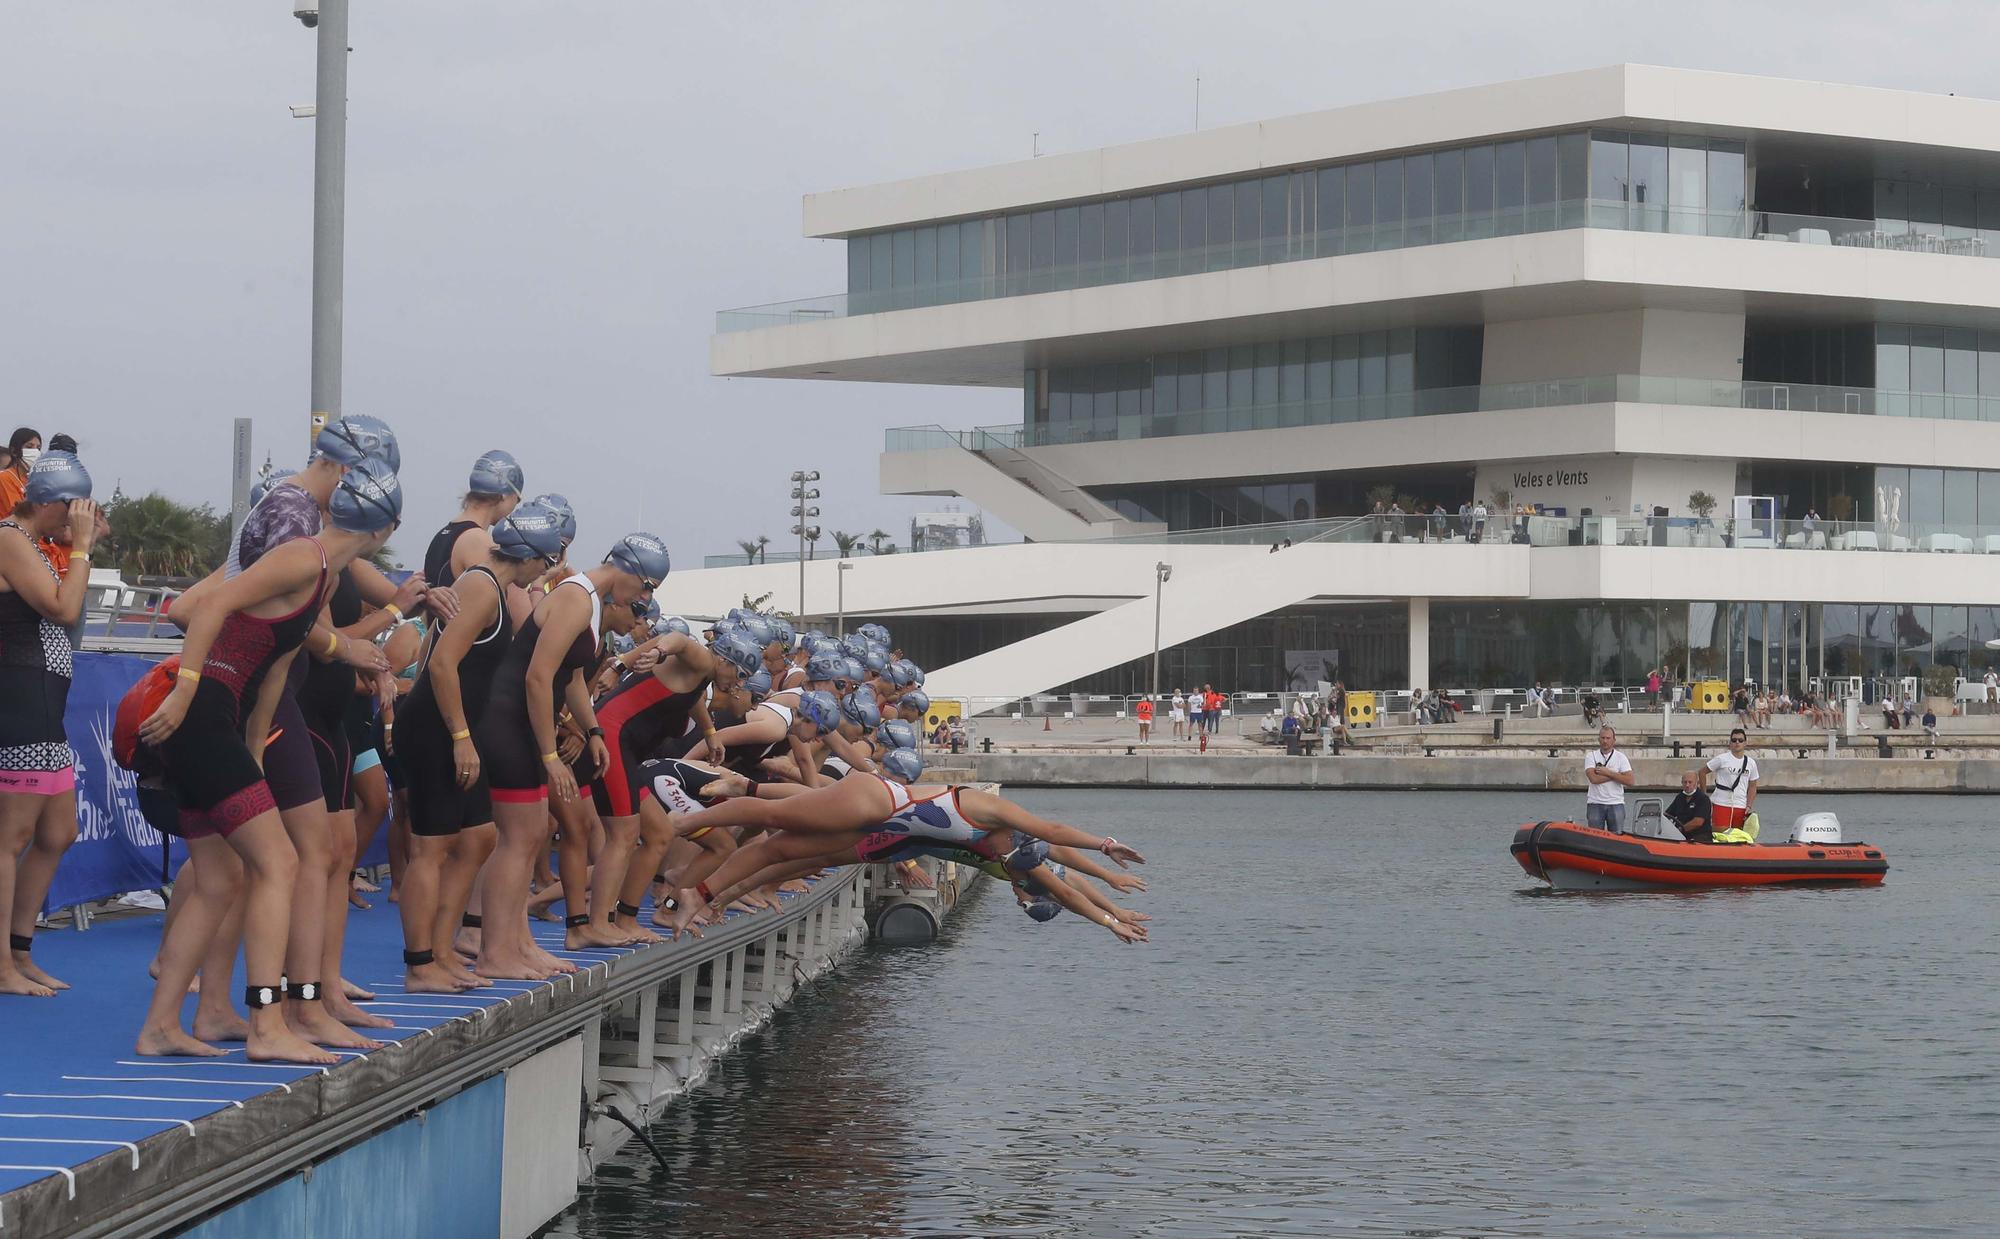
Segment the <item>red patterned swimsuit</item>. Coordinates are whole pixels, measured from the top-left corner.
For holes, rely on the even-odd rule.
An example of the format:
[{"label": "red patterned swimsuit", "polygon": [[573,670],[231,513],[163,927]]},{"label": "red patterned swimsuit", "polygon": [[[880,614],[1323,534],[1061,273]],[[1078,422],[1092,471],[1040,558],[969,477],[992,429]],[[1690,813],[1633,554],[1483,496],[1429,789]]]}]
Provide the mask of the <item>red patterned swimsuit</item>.
[{"label": "red patterned swimsuit", "polygon": [[182,725],[155,751],[165,768],[165,780],[178,795],[180,833],[185,837],[230,833],[262,812],[278,807],[243,738],[245,722],[269,670],[276,661],[302,644],[315,622],[325,598],[329,580],[324,549],[313,539],[321,558],[320,575],[312,595],[303,607],[285,616],[265,620],[240,611],[228,615],[202,666],[202,678]]}]

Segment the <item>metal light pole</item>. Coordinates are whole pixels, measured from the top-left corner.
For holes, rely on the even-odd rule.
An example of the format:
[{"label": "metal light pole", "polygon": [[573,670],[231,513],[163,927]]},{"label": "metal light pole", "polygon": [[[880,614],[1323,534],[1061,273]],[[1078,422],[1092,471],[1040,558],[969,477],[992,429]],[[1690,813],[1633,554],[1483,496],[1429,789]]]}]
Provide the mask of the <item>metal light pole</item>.
[{"label": "metal light pole", "polygon": [[820,534],[819,528],[811,524],[812,519],[820,515],[820,509],[810,503],[820,496],[820,491],[808,485],[821,477],[817,470],[792,471],[790,478],[792,484],[790,495],[793,504],[789,513],[798,522],[790,529],[798,538],[799,598],[796,619],[802,626],[806,618],[805,597],[806,543],[809,538],[816,542]]},{"label": "metal light pole", "polygon": [[1151,695],[1156,698],[1160,695],[1159,672],[1159,665],[1162,599],[1164,584],[1171,578],[1172,566],[1164,562],[1156,563],[1156,597],[1155,628],[1153,648]]},{"label": "metal light pole", "polygon": [[841,560],[836,565],[837,581],[837,638],[844,638],[844,575],[853,569],[854,565],[851,561]]},{"label": "metal light pole", "polygon": [[345,138],[348,44],[348,0],[294,0],[293,14],[309,28],[317,27],[317,73],[314,111],[315,131],[310,393],[311,411],[308,451],[322,426],[341,417],[344,275]]}]

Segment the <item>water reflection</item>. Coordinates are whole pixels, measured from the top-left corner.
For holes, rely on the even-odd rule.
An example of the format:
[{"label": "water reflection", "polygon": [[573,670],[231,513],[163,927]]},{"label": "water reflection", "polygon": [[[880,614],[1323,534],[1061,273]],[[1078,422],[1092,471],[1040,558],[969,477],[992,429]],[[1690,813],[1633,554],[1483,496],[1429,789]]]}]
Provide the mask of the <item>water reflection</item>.
[{"label": "water reflection", "polygon": [[[1981,1234],[2000,1207],[1989,1168],[2000,1147],[1993,1054],[2000,1023],[1984,801],[1845,797],[1834,805],[1853,832],[1885,845],[1895,867],[1881,890],[1739,891],[1661,896],[1539,895],[1505,853],[1512,824],[1572,810],[1568,796],[1123,792],[1023,795],[1039,810],[1141,841],[1153,858],[1155,942],[1125,949],[1073,919],[1036,927],[998,890],[969,903],[933,949],[867,952],[790,1009],[654,1128],[669,1171],[632,1146],[554,1231],[573,1236],[1229,1235]],[[1813,806],[1769,795],[1770,821]]]}]

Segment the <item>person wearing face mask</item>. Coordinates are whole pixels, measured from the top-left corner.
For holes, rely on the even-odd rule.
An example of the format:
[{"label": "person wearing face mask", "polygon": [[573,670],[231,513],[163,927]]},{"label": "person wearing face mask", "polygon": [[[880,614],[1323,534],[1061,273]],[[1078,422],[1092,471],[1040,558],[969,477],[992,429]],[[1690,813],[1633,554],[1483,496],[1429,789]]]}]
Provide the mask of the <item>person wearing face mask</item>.
[{"label": "person wearing face mask", "polygon": [[41,454],[42,438],[38,431],[28,426],[15,429],[8,442],[7,449],[11,462],[4,472],[0,472],[0,519],[5,519],[11,515],[15,506],[22,501],[29,474]]}]

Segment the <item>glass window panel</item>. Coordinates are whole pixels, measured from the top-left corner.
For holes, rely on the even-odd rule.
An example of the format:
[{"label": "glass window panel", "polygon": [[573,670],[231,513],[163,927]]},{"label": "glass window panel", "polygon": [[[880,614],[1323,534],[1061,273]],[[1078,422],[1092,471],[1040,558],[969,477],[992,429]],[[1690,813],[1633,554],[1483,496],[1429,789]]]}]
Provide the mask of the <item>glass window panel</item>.
[{"label": "glass window panel", "polygon": [[1557,157],[1556,139],[1553,135],[1530,139],[1526,144],[1527,170],[1527,230],[1532,232],[1547,231],[1556,226],[1555,206],[1558,199]]},{"label": "glass window panel", "polygon": [[1977,398],[1980,354],[1978,349],[1979,333],[1971,328],[1950,328],[1945,332],[1945,357],[1944,390],[1954,398],[1947,402],[1946,417],[1963,420],[1977,420],[1979,413]]},{"label": "glass window panel", "polygon": [[1030,257],[1029,232],[1029,217],[1025,212],[1007,216],[1005,239],[1005,268],[1009,277],[1007,284],[1009,293],[1018,293],[1025,290]]},{"label": "glass window panel", "polygon": [[1261,256],[1263,262],[1274,262],[1284,259],[1289,225],[1287,203],[1288,175],[1280,174],[1264,178],[1261,184],[1263,241]]},{"label": "glass window panel", "polygon": [[1944,472],[1943,523],[1955,531],[1968,531],[1978,523],[1978,470],[1954,469]]},{"label": "glass window panel", "polygon": [[879,307],[887,303],[884,295],[893,287],[892,260],[892,234],[887,232],[873,234],[869,240],[871,306]]},{"label": "glass window panel", "polygon": [[1932,607],[1933,663],[1937,666],[1951,668],[1963,674],[1969,665],[1967,645],[1967,608],[1962,606],[1940,606]]},{"label": "glass window panel", "polygon": [[1281,361],[1281,349],[1277,343],[1264,343],[1255,346],[1254,403],[1261,406],[1275,405],[1279,400],[1279,372]]},{"label": "glass window panel", "polygon": [[1210,348],[1203,352],[1203,391],[1201,407],[1206,410],[1219,410],[1227,408],[1229,401],[1228,393],[1229,381],[1229,350],[1225,348]]},{"label": "glass window panel", "polygon": [[1083,204],[1078,213],[1079,231],[1076,261],[1079,269],[1077,283],[1087,286],[1105,282],[1103,267],[1103,203]]},{"label": "glass window panel", "polygon": [[1464,236],[1469,239],[1494,236],[1492,217],[1494,190],[1493,147],[1481,145],[1467,148],[1464,153],[1465,167],[1465,213]]},{"label": "glass window panel", "polygon": [[1207,235],[1207,190],[1198,188],[1182,191],[1179,195],[1181,216],[1182,254],[1179,270],[1184,273],[1205,270]]},{"label": "glass window panel", "polygon": [[1352,334],[1333,338],[1333,398],[1336,403],[1333,420],[1340,421],[1354,420],[1356,414],[1355,399],[1360,395],[1360,336]]},{"label": "glass window panel", "polygon": [[1155,274],[1154,257],[1156,247],[1155,230],[1155,204],[1152,196],[1141,196],[1130,201],[1128,225],[1129,231],[1129,272],[1134,280],[1151,278]]},{"label": "glass window panel", "polygon": [[1668,148],[1664,134],[1632,134],[1630,147],[1629,198],[1631,204],[1630,227],[1645,231],[1665,231],[1667,224],[1668,180]]},{"label": "glass window panel", "polygon": [[[1331,398],[1333,390],[1333,340],[1328,337],[1316,337],[1310,341],[1306,369],[1306,399],[1316,403],[1323,402]],[[1996,481],[1996,503],[2000,503],[2000,481]],[[1995,473],[1995,478],[2000,480],[2000,473]]]},{"label": "glass window panel", "polygon": [[1745,146],[1739,141],[1715,139],[1708,143],[1707,182],[1709,235],[1728,236],[1748,236],[1749,232],[1745,214],[1747,207]]},{"label": "glass window panel", "polygon": [[866,292],[869,285],[870,242],[867,236],[849,238],[847,245],[848,269],[848,290],[850,294]]},{"label": "glass window panel", "polygon": [[1907,328],[1899,324],[1879,324],[1876,329],[1875,368],[1875,384],[1878,390],[1878,412],[1893,416],[1910,416],[1910,400],[1906,394],[1910,389],[1911,378]]},{"label": "glass window panel", "polygon": [[1368,419],[1384,417],[1386,409],[1383,399],[1387,391],[1387,333],[1378,331],[1361,334],[1360,391],[1364,404],[1362,416]]},{"label": "glass window panel", "polygon": [[1119,199],[1103,203],[1103,242],[1102,259],[1105,283],[1127,279],[1127,260],[1129,244],[1129,202]]},{"label": "glass window panel", "polygon": [[1374,165],[1369,163],[1346,165],[1346,226],[1343,246],[1345,252],[1358,252],[1372,249],[1374,236]]},{"label": "glass window panel", "polygon": [[1315,174],[1311,171],[1293,172],[1288,178],[1287,227],[1286,253],[1291,259],[1313,257],[1315,253],[1311,238],[1316,226],[1314,198]]},{"label": "glass window panel", "polygon": [[1415,389],[1414,353],[1415,330],[1404,326],[1387,332],[1387,391],[1391,393],[1406,393]]},{"label": "glass window panel", "polygon": [[1228,349],[1229,368],[1228,389],[1228,405],[1232,408],[1247,408],[1255,402],[1254,389],[1255,349],[1248,345],[1238,345]]},{"label": "glass window panel", "polygon": [[1589,135],[1581,131],[1558,136],[1559,203],[1558,226],[1566,228],[1582,226],[1586,218],[1586,200],[1589,195]]},{"label": "glass window panel", "polygon": [[969,285],[988,273],[983,264],[983,237],[987,224],[983,221],[967,221],[959,226],[959,277]]},{"label": "glass window panel", "polygon": [[1910,379],[1911,389],[1915,394],[1911,402],[1910,412],[1912,416],[1935,417],[1944,416],[1944,334],[1942,328],[1911,326]]},{"label": "glass window panel", "polygon": [[1993,527],[1993,532],[2000,533],[2000,471],[1978,471],[1978,505],[1977,520],[1980,525]]},{"label": "glass window panel", "polygon": [[1433,157],[1428,154],[1407,156],[1402,160],[1404,177],[1405,245],[1421,245],[1430,243],[1434,236]]},{"label": "glass window panel", "polygon": [[1043,291],[1053,286],[1053,274],[1055,265],[1056,213],[1053,209],[1032,212],[1030,218],[1030,288],[1034,291]]},{"label": "glass window panel", "polygon": [[1278,399],[1289,406],[1305,400],[1306,371],[1311,341],[1301,339],[1285,341],[1282,346],[1282,354],[1280,366]]},{"label": "glass window panel", "polygon": [[1231,258],[1230,247],[1233,241],[1234,187],[1227,184],[1210,186],[1206,192],[1206,229],[1204,247],[1204,267],[1209,270],[1221,269],[1229,265]]},{"label": "glass window panel", "polygon": [[2000,417],[2000,331],[1988,330],[1981,332],[1978,377],[1978,390],[1982,394],[1980,420],[1994,420]]},{"label": "glass window panel", "polygon": [[1259,260],[1263,233],[1262,212],[1262,186],[1260,181],[1246,180],[1234,184],[1234,248],[1231,265],[1239,266],[1252,264]]},{"label": "glass window panel", "polygon": [[[1339,239],[1344,224],[1344,169],[1339,166],[1319,169],[1317,176],[1316,230],[1318,234],[1317,252],[1322,255],[1338,254],[1343,251]],[[2000,194],[1996,194],[1996,214],[2000,214]]]},{"label": "glass window panel", "polygon": [[1203,387],[1204,369],[1203,354],[1199,351],[1191,351],[1180,354],[1177,368],[1179,373],[1177,404],[1179,412],[1186,413],[1198,411],[1203,407]]},{"label": "glass window panel", "polygon": [[1495,235],[1511,235],[1520,233],[1525,225],[1525,199],[1526,191],[1525,142],[1499,143],[1495,148]]},{"label": "glass window panel", "polygon": [[1707,151],[1704,139],[1675,137],[1671,145],[1669,165],[1669,230],[1676,233],[1699,234],[1705,232],[1706,182]]},{"label": "glass window panel", "polygon": [[1402,245],[1403,195],[1403,175],[1401,158],[1375,161],[1375,234],[1371,249],[1393,248]]},{"label": "glass window panel", "polygon": [[1905,186],[1894,181],[1878,180],[1875,184],[1875,196],[1876,230],[1892,235],[1906,234],[1909,230],[1909,206]]},{"label": "glass window panel", "polygon": [[1912,184],[1907,186],[1910,225],[1912,233],[1942,235],[1942,192],[1939,186],[1929,184]]},{"label": "glass window panel", "polygon": [[1459,149],[1436,151],[1432,157],[1433,171],[1433,236],[1439,242],[1457,241],[1464,236],[1462,213],[1464,206],[1464,186],[1463,181],[1464,153]]},{"label": "glass window panel", "polygon": [[1934,529],[1943,522],[1943,469],[1912,468],[1910,472],[1910,486],[1906,496],[1904,519],[1907,524],[1917,526],[1917,537]]},{"label": "glass window panel", "polygon": [[937,276],[937,230],[934,226],[915,229],[915,284],[922,292],[919,298],[919,305],[933,301]]},{"label": "glass window panel", "polygon": [[893,234],[892,244],[893,284],[897,289],[914,288],[916,281],[915,258],[915,229],[900,229]]},{"label": "glass window panel", "polygon": [[1143,414],[1149,402],[1151,387],[1151,379],[1147,365],[1144,361],[1123,363],[1118,368],[1118,412],[1121,417],[1135,417]]},{"label": "glass window panel", "polygon": [[1178,355],[1169,354],[1153,359],[1153,412],[1160,417],[1179,412],[1179,388]]},{"label": "glass window panel", "polygon": [[1156,195],[1153,199],[1155,223],[1154,234],[1155,270],[1159,275],[1168,276],[1178,274],[1182,268],[1179,257],[1182,246],[1181,194],[1174,192]]},{"label": "glass window panel", "polygon": [[1048,397],[1048,420],[1052,422],[1067,422],[1071,416],[1071,395],[1067,390],[1059,389],[1052,380]]},{"label": "glass window panel", "polygon": [[947,302],[962,299],[959,287],[960,277],[960,227],[955,224],[945,224],[937,229],[936,286],[934,301]]},{"label": "glass window panel", "polygon": [[1595,228],[1624,228],[1626,224],[1626,199],[1630,194],[1630,136],[1616,130],[1591,130],[1590,135],[1590,227]]},{"label": "glass window panel", "polygon": [[1996,246],[2000,246],[2000,189],[1981,189],[1977,195],[1977,203],[1979,234],[1988,241],[1989,255]]}]

